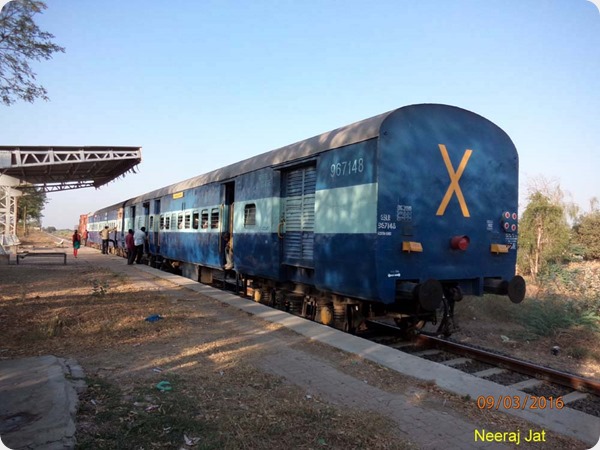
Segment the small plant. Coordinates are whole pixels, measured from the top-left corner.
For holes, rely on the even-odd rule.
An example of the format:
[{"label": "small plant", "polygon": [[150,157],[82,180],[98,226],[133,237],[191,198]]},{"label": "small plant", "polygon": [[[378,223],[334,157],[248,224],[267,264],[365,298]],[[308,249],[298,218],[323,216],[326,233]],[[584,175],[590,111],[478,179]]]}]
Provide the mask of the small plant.
[{"label": "small plant", "polygon": [[567,350],[567,355],[577,360],[582,360],[589,357],[590,355],[590,351],[583,347],[577,346],[574,347]]},{"label": "small plant", "polygon": [[102,281],[94,279],[92,281],[91,279],[92,287],[92,295],[94,296],[101,297],[105,296],[108,292],[109,287],[109,283],[106,281]]},{"label": "small plant", "polygon": [[48,322],[46,332],[49,337],[55,337],[61,335],[64,326],[64,322],[63,321],[59,316],[56,316]]}]

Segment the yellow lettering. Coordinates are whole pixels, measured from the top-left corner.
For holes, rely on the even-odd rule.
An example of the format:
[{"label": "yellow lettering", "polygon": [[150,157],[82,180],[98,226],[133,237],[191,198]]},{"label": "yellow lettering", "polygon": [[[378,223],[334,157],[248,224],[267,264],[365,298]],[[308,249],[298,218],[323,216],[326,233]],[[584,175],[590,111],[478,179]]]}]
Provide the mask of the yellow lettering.
[{"label": "yellow lettering", "polygon": [[539,432],[531,430],[529,432],[529,436],[525,438],[525,441],[530,442],[545,442],[546,440],[545,433],[545,429],[540,432]]},{"label": "yellow lettering", "polygon": [[518,432],[510,432],[508,437],[508,441],[511,442],[515,442],[518,446],[520,442],[520,431]]},{"label": "yellow lettering", "polygon": [[[474,430],[474,441],[493,442],[510,442],[520,445],[521,434],[520,430],[515,431],[511,432],[506,431],[502,432],[494,432],[483,430]],[[524,439],[528,442],[532,440],[535,442],[545,441],[545,430],[540,433],[535,432],[536,435],[540,435],[533,438],[531,436],[533,432],[530,429],[530,434],[528,438]]]},{"label": "yellow lettering", "polygon": [[437,216],[444,215],[447,206],[454,192],[455,192],[461,208],[462,213],[464,217],[470,217],[469,211],[460,187],[458,183],[465,169],[473,150],[467,149],[463,155],[457,171],[455,172],[445,145],[439,143],[439,147],[451,181],[448,188],[436,213]]}]

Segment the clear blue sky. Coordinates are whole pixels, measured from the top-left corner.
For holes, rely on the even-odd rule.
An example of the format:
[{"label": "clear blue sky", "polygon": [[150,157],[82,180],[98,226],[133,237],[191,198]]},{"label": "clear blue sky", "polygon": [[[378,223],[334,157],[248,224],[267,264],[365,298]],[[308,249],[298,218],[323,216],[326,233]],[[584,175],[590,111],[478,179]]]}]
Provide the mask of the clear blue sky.
[{"label": "clear blue sky", "polygon": [[102,188],[53,193],[44,212],[43,226],[73,227],[80,214],[351,123],[409,104],[430,102],[452,104],[475,112],[495,122],[510,135],[520,152],[522,193],[530,178],[540,175],[558,180],[584,210],[589,209],[589,199],[600,194],[600,11],[588,0],[397,0],[383,1],[323,0],[235,1],[47,0],[48,9],[36,20],[67,52],[34,66],[40,82],[47,88],[51,101],[0,107],[1,145],[127,145],[143,147],[143,160],[137,174],[131,174]]}]

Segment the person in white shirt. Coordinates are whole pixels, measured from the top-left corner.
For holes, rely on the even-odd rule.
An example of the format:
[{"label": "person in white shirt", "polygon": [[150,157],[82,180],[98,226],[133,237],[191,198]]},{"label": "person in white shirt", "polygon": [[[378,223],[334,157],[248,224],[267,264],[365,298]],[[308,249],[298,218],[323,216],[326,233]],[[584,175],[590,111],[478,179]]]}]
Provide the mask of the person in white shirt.
[{"label": "person in white shirt", "polygon": [[144,244],[146,240],[146,230],[144,226],[139,230],[135,231],[134,236],[134,242],[136,254],[136,264],[140,264],[143,256],[144,250]]}]

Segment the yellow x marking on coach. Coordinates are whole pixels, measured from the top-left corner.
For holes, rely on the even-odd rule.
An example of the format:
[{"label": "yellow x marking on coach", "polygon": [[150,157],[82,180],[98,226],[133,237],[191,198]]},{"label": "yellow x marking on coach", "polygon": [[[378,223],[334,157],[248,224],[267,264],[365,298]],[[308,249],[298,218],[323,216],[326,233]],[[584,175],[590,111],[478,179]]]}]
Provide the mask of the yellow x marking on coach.
[{"label": "yellow x marking on coach", "polygon": [[466,217],[470,217],[469,211],[458,182],[462,175],[473,150],[467,149],[465,152],[460,163],[457,171],[455,172],[445,145],[439,144],[440,151],[450,177],[451,182],[441,203],[437,211],[436,215],[443,215],[453,193],[455,192],[459,202],[463,216]]}]

